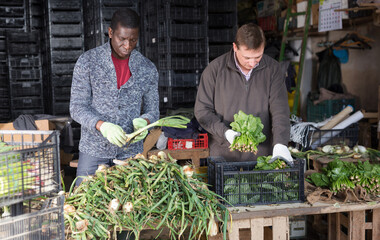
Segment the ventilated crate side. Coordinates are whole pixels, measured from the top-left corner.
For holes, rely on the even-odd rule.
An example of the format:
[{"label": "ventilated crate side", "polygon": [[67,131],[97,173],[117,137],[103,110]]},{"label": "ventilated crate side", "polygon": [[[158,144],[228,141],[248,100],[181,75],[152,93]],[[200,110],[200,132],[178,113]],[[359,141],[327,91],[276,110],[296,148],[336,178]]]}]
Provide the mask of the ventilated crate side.
[{"label": "ventilated crate side", "polygon": [[0,202],[0,207],[12,204],[53,192],[57,192],[60,188],[59,144],[59,131],[23,131],[1,130],[0,135],[1,144],[0,149]]},{"label": "ventilated crate side", "polygon": [[32,240],[61,240],[65,239],[64,230],[64,215],[63,210],[64,200],[64,196],[56,196],[58,197],[53,197],[43,200],[39,199],[31,202],[34,207],[29,209],[27,213],[14,217],[5,218],[0,220],[0,239],[5,240],[25,239]]},{"label": "ventilated crate side", "polygon": [[256,161],[244,162],[227,162],[221,157],[210,157],[208,160],[208,183],[212,185],[211,189],[228,201],[221,200],[226,204],[236,206],[284,203],[304,202],[304,161],[300,159],[296,159],[294,167],[277,170],[255,170]]}]

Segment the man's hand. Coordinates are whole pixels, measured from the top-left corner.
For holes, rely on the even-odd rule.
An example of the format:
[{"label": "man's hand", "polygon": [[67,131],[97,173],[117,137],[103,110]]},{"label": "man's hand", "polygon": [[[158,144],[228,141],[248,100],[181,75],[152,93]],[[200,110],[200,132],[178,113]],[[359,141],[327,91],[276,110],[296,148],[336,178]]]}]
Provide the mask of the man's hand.
[{"label": "man's hand", "polygon": [[293,164],[293,159],[290,152],[286,146],[282,144],[276,144],[273,149],[272,159],[281,158],[285,160],[291,167]]},{"label": "man's hand", "polygon": [[230,144],[232,144],[235,138],[241,135],[241,133],[239,132],[237,132],[233,130],[230,129],[225,132],[225,137]]},{"label": "man's hand", "polygon": [[[134,130],[137,131],[139,129],[144,127],[148,124],[146,120],[142,118],[135,118],[134,120],[133,118],[133,122]],[[145,130],[134,138],[134,140],[130,143],[134,143],[142,140],[147,136],[148,132],[148,130]]]},{"label": "man's hand", "polygon": [[103,136],[111,143],[120,147],[121,147],[126,144],[126,134],[122,128],[118,125],[108,122],[103,122],[99,129]]}]

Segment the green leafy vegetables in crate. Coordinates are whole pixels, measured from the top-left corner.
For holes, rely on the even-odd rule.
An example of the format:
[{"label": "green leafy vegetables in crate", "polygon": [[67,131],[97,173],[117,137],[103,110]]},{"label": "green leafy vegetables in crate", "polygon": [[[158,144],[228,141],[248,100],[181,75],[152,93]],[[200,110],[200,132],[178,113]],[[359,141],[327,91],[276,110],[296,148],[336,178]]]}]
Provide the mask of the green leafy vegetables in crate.
[{"label": "green leafy vegetables in crate", "polygon": [[235,138],[233,142],[230,146],[231,151],[237,150],[243,152],[252,152],[256,155],[258,150],[257,147],[258,145],[266,140],[266,136],[262,132],[264,126],[261,121],[261,119],[250,114],[248,115],[244,113],[241,109],[237,114],[234,114],[234,121],[230,125],[233,130],[242,134]]},{"label": "green leafy vegetables in crate", "polygon": [[[257,158],[257,163],[252,171],[241,171],[241,174],[226,176],[227,177],[224,183],[224,197],[231,205],[242,204],[253,204],[258,202],[265,203],[270,203],[299,200],[299,190],[298,175],[293,175],[289,172],[286,171],[288,167],[284,161],[278,159],[271,163],[268,163],[272,156],[261,156]],[[272,170],[285,170],[276,172]],[[261,171],[265,171],[268,170],[268,172],[258,172]]]},{"label": "green leafy vegetables in crate", "polygon": [[337,158],[333,161],[328,163],[327,167],[322,169],[322,173],[314,173],[309,176],[306,180],[311,183],[312,183],[318,187],[322,187],[329,188],[331,191],[336,192],[343,191],[347,189],[353,189],[357,186],[364,188],[368,193],[376,195],[380,194],[380,164],[372,164],[368,161],[362,162],[359,160],[357,164],[350,162],[346,162]]}]

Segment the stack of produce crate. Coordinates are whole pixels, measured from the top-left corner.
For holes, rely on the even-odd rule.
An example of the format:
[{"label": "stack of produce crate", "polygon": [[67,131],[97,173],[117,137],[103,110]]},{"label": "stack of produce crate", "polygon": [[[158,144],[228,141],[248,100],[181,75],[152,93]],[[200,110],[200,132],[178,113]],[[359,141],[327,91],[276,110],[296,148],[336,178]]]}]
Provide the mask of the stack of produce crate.
[{"label": "stack of produce crate", "polygon": [[78,57],[83,53],[84,49],[83,18],[82,5],[82,1],[72,0],[61,1],[59,0],[47,0],[44,5],[45,23],[45,46],[46,64],[43,65],[47,68],[45,79],[46,101],[49,105],[47,107],[47,111],[54,115],[69,115],[69,107],[70,93],[73,70]]},{"label": "stack of produce crate", "polygon": [[0,205],[1,209],[0,224],[0,239],[64,239],[64,225],[63,212],[64,196],[58,194],[61,189],[60,184],[59,138],[59,131],[22,131],[2,130],[0,133]]},{"label": "stack of produce crate", "polygon": [[143,30],[145,34],[144,41],[145,51],[145,55],[155,63],[159,72],[159,81],[160,111],[163,113],[170,109],[182,107],[189,107],[194,105],[199,78],[202,72],[208,63],[207,13],[208,5],[208,1],[202,0],[189,0],[185,1],[163,0],[156,1],[151,0],[145,1],[142,7],[144,22]]},{"label": "stack of produce crate", "polygon": [[209,46],[209,60],[211,61],[217,57],[231,50],[237,28],[237,0],[209,0],[208,16]]},{"label": "stack of produce crate", "polygon": [[6,31],[26,31],[26,20],[24,16],[25,15],[26,5],[24,0],[15,0],[13,1],[0,1],[0,122],[7,122],[11,120],[11,114],[9,88],[9,77],[8,68],[6,40]]},{"label": "stack of produce crate", "polygon": [[44,114],[43,97],[42,69],[39,32],[34,31],[32,32],[7,32],[6,39],[9,76],[9,87],[11,112],[13,120],[22,114]]},{"label": "stack of produce crate", "polygon": [[[84,34],[85,41],[85,51],[101,45],[108,41],[108,28],[110,25],[112,16],[115,11],[121,8],[129,8],[135,11],[139,14],[139,6],[140,0],[83,0],[84,9],[83,7],[85,36]],[[139,43],[137,49],[139,51],[139,46],[143,44]],[[140,32],[140,43],[141,39],[142,32]]]}]

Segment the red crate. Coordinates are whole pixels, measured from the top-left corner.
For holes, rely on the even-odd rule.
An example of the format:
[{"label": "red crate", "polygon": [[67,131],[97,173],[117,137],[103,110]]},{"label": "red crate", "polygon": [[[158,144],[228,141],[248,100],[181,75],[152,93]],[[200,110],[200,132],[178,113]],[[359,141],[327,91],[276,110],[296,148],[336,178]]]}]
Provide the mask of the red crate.
[{"label": "red crate", "polygon": [[174,150],[193,149],[207,149],[208,147],[208,137],[207,133],[203,134],[199,134],[197,139],[178,139],[168,138],[168,149],[170,150]]}]

